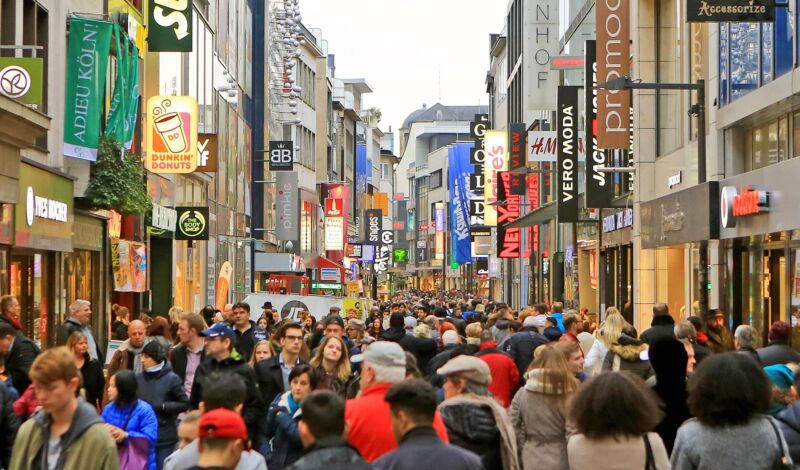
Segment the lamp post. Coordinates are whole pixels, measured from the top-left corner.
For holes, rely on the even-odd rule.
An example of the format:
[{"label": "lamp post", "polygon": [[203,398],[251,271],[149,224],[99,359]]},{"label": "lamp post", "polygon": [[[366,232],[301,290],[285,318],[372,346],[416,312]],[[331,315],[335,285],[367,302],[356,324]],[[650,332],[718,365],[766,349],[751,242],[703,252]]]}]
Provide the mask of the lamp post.
[{"label": "lamp post", "polygon": [[[697,102],[690,107],[689,114],[697,116],[698,120],[698,184],[706,183],[706,138],[705,115],[706,111],[705,100],[705,79],[700,79],[695,83],[649,83],[633,80],[627,75],[598,85],[596,88],[610,90],[632,90],[636,89],[661,90],[680,90],[697,92]],[[702,316],[708,308],[708,266],[707,262],[708,250],[708,240],[702,240],[699,245],[698,264],[699,311]]]}]

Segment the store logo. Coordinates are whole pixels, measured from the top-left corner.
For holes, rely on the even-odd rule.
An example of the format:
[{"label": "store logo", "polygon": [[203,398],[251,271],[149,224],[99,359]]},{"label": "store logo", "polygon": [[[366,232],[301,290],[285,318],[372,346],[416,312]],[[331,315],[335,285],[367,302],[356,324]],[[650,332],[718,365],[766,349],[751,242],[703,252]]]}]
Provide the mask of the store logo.
[{"label": "store logo", "polygon": [[293,141],[270,141],[268,150],[269,154],[269,171],[292,171],[294,158],[294,145]]},{"label": "store logo", "polygon": [[394,241],[393,238],[393,232],[389,230],[386,230],[381,232],[381,240],[384,245],[392,245]]},{"label": "store logo", "polygon": [[31,77],[25,69],[15,65],[3,68],[0,72],[0,93],[10,98],[18,98],[27,94],[31,87]]},{"label": "store logo", "polygon": [[68,207],[66,203],[39,196],[35,196],[32,187],[28,186],[26,193],[26,222],[29,227],[33,225],[34,217],[66,223],[68,216]]},{"label": "store logo", "polygon": [[307,311],[310,309],[304,303],[300,301],[292,300],[283,305],[280,312],[281,319],[285,319],[294,320],[298,319],[299,312],[303,311]]},{"label": "store logo", "polygon": [[155,96],[148,99],[147,104],[147,154],[145,164],[146,169],[155,173],[191,173],[198,167],[197,122],[197,103],[194,98],[186,96]]},{"label": "store logo", "polygon": [[34,198],[33,189],[30,187],[27,188],[26,203],[26,221],[28,226],[32,226],[34,217]]},{"label": "store logo", "polygon": [[763,191],[751,190],[749,185],[745,185],[737,191],[736,187],[729,186],[723,187],[721,194],[720,201],[721,222],[724,228],[733,228],[736,224],[736,218],[749,215],[753,215],[768,212],[769,204],[769,192]]},{"label": "store logo", "polygon": [[207,224],[208,218],[208,207],[177,207],[178,216],[176,240],[208,240],[208,228]]}]

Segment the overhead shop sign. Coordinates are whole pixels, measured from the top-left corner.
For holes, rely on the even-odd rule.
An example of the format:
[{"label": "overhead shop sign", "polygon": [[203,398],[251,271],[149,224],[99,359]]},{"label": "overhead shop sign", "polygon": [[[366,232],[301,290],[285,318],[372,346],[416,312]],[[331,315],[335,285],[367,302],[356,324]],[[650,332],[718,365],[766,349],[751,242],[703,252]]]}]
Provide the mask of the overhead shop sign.
[{"label": "overhead shop sign", "polygon": [[512,172],[508,174],[510,183],[510,187],[507,194],[520,196],[524,196],[526,192],[526,184],[524,170],[527,158],[526,153],[527,130],[525,123],[511,123],[509,126],[509,169]]},{"label": "overhead shop sign", "polygon": [[293,169],[294,153],[294,145],[293,141],[269,141],[269,171],[290,171]]},{"label": "overhead shop sign", "polygon": [[524,73],[528,94],[526,102],[526,110],[534,110],[551,111],[556,107],[555,97],[560,75],[560,71],[550,66],[551,58],[559,54],[559,0],[540,0],[536,2],[524,2],[524,20],[527,31],[530,26],[527,41],[531,43],[529,53],[527,42],[525,53],[526,57]]},{"label": "overhead shop sign", "polygon": [[585,97],[585,106],[587,135],[586,144],[586,208],[602,208],[611,207],[613,196],[613,188],[611,180],[611,174],[600,171],[608,166],[608,160],[609,154],[598,146],[598,122],[597,118],[598,92],[596,88],[598,77],[597,73],[596,44],[595,40],[586,40],[585,45],[586,64],[585,73],[586,80]]},{"label": "overhead shop sign", "polygon": [[343,200],[335,198],[325,198],[325,220],[324,224],[325,236],[325,249],[331,251],[338,251],[344,249],[344,219],[342,210]]},{"label": "overhead shop sign", "polygon": [[212,173],[217,171],[218,167],[218,142],[216,134],[198,134],[197,151],[197,166],[194,172],[207,172]]},{"label": "overhead shop sign", "polygon": [[357,243],[348,243],[346,247],[346,256],[350,258],[362,258],[362,245]]},{"label": "overhead shop sign", "polygon": [[[597,35],[596,46],[597,68],[597,83],[603,83],[629,75],[630,43],[629,0],[596,0],[596,15]],[[629,149],[630,115],[630,90],[615,90],[599,89],[597,93],[598,147],[604,149]]]},{"label": "overhead shop sign", "polygon": [[276,214],[277,218],[276,225],[276,237],[282,241],[295,241],[299,240],[299,205],[298,176],[297,172],[278,172],[276,175]]},{"label": "overhead shop sign", "polygon": [[[527,161],[530,163],[555,163],[557,160],[557,131],[530,131],[527,134],[526,146],[527,144]],[[580,131],[578,145],[578,155],[584,154],[586,146],[584,133]]]},{"label": "overhead shop sign", "polygon": [[770,22],[774,21],[776,5],[774,1],[765,0],[687,0],[687,22]]},{"label": "overhead shop sign", "polygon": [[499,258],[518,258],[521,254],[521,228],[505,228],[505,224],[515,221],[520,215],[520,196],[511,194],[511,172],[500,172],[500,182],[498,194],[499,199],[506,201],[506,203],[497,206],[498,214],[497,237],[497,253]]},{"label": "overhead shop sign", "polygon": [[2,57],[0,61],[0,94],[18,101],[37,111],[42,105],[43,63],[43,58],[28,58]]},{"label": "overhead shop sign", "polygon": [[145,163],[145,169],[154,173],[190,173],[195,171],[198,165],[197,150],[197,103],[194,98],[187,96],[155,96],[148,99],[146,108],[147,122],[147,153]]},{"label": "overhead shop sign", "polygon": [[469,186],[468,184],[470,226],[480,226],[484,225],[485,207],[483,200],[485,189],[485,182],[484,178],[485,170],[485,136],[487,128],[489,124],[488,114],[476,114],[473,121],[470,124],[470,136],[473,140],[473,146],[469,151],[469,164],[473,166],[474,171],[469,175]]},{"label": "overhead shop sign", "polygon": [[745,216],[754,215],[769,212],[770,194],[766,191],[760,191],[752,189],[747,185],[738,190],[732,186],[726,186],[722,188],[720,198],[720,217],[723,228],[732,228],[736,226],[737,218]]},{"label": "overhead shop sign", "polygon": [[381,243],[382,219],[382,210],[378,209],[368,209],[365,211],[366,227],[366,242],[373,245],[377,245]]},{"label": "overhead shop sign", "polygon": [[176,207],[177,219],[175,237],[176,240],[209,240],[209,208],[205,206],[201,207]]},{"label": "overhead shop sign", "polygon": [[578,148],[578,87],[572,86],[558,86],[558,108],[557,112],[558,132],[557,195],[557,212],[559,223],[578,222],[578,160],[577,156]]},{"label": "overhead shop sign", "polygon": [[192,52],[192,37],[193,21],[192,0],[149,0],[148,31],[147,39],[149,52]]},{"label": "overhead shop sign", "polygon": [[153,202],[148,232],[159,235],[164,234],[170,235],[176,230],[177,218],[177,211],[171,208],[162,206]]},{"label": "overhead shop sign", "polygon": [[498,172],[506,171],[508,167],[508,137],[506,131],[498,130],[486,130],[485,144],[486,152],[484,188],[484,224],[488,226],[497,226],[497,212],[495,208],[492,204],[498,201],[497,195],[499,182],[498,179]]}]

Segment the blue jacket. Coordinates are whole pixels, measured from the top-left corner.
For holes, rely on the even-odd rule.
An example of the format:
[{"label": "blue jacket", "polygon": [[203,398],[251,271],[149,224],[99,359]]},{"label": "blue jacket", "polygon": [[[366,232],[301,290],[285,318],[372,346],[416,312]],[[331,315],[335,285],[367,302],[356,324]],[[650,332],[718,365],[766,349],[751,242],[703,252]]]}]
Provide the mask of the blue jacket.
[{"label": "blue jacket", "polygon": [[292,413],[290,403],[291,390],[277,396],[271,404],[267,418],[267,432],[270,439],[268,449],[265,453],[268,469],[273,470],[280,470],[298,460],[303,452],[303,446],[299,435],[298,426],[301,416],[301,411],[299,407]]},{"label": "blue jacket", "polygon": [[563,325],[563,313],[559,312],[551,314],[553,315],[550,316],[555,319],[557,323],[558,328],[560,329],[562,334],[566,331]]},{"label": "blue jacket", "polygon": [[148,441],[148,466],[147,470],[156,470],[156,465],[155,448],[157,440],[158,430],[158,422],[155,414],[151,406],[147,403],[138,399],[136,403],[119,408],[115,402],[109,402],[107,406],[102,410],[101,416],[105,422],[123,429],[128,433],[129,437],[140,438],[146,438]]}]

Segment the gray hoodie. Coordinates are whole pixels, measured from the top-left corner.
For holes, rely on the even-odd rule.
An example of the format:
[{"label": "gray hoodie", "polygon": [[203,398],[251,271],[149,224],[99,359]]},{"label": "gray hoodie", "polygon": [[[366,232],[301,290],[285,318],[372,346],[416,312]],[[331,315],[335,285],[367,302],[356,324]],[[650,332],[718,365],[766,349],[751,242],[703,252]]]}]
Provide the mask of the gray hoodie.
[{"label": "gray hoodie", "polygon": [[[175,452],[165,459],[163,470],[183,470],[197,465],[199,458],[199,453],[198,440],[194,440],[184,448]],[[256,451],[250,450],[242,452],[240,459],[234,470],[268,470],[264,457]]]},{"label": "gray hoodie", "polygon": [[[94,424],[103,423],[102,419],[94,408],[82,399],[78,399],[77,406],[70,426],[66,432],[60,437],[61,450],[58,461],[55,468],[59,469],[64,468],[66,464],[67,450],[73,442],[77,439],[89,428]],[[47,413],[42,409],[40,409],[31,416],[36,425],[43,430],[43,443],[47,443],[50,436],[50,419]],[[47,453],[43,444],[38,460],[41,464],[41,468],[48,468]]]}]

